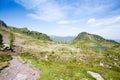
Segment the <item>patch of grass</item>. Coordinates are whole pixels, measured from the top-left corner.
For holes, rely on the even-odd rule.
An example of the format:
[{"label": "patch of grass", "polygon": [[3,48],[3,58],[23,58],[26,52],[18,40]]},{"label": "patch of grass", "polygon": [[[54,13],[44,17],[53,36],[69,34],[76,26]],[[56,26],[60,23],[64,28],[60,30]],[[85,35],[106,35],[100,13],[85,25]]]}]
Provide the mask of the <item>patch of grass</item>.
[{"label": "patch of grass", "polygon": [[6,67],[7,67],[9,63],[7,62],[0,62],[0,70],[1,70]]},{"label": "patch of grass", "polygon": [[[64,61],[60,61],[58,57],[58,60],[56,61],[54,61],[54,58],[57,56],[53,56],[54,54],[48,56],[48,60],[43,60],[39,59],[42,57],[40,55],[43,55],[44,53],[43,54],[39,54],[39,55],[40,56],[36,56],[34,52],[34,54],[32,53],[24,52],[26,53],[22,53],[21,56],[22,58],[31,60],[31,61],[34,66],[35,67],[39,69],[40,71],[40,79],[38,80],[83,80],[81,79],[96,80],[93,77],[88,74],[87,75],[87,71],[91,71],[99,73],[105,80],[111,80],[109,79],[116,80],[120,79],[120,78],[119,74],[120,75],[119,71],[115,71],[117,70],[111,68],[101,67],[99,64],[102,59],[103,59],[104,62],[104,57],[102,58],[98,58],[97,60],[97,54],[96,54],[92,56],[87,56],[87,60],[86,58],[85,61],[86,62],[81,62],[76,60],[76,58],[74,58],[70,61],[69,62],[62,60]],[[83,57],[85,58],[85,56]],[[117,69],[119,69],[118,67]]]},{"label": "patch of grass", "polygon": [[80,65],[78,66],[77,64],[71,63],[57,63],[53,62],[41,61],[43,62],[39,61],[41,62],[37,62],[33,60],[32,59],[33,65],[39,69],[40,69],[41,73],[40,76],[41,76],[40,80],[61,80],[59,79],[68,80],[79,80],[85,78],[91,80],[95,80],[93,78],[86,73],[85,68],[81,67],[84,69],[81,69]]},{"label": "patch of grass", "polygon": [[36,56],[32,56],[30,53],[26,52],[27,53],[23,53],[22,52],[21,57],[25,59],[29,59],[31,60],[33,65],[40,70],[40,80],[61,80],[59,79],[63,80],[61,79],[66,80],[79,80],[85,78],[85,79],[94,80],[94,78],[93,78],[89,75],[86,73],[86,69],[87,71],[86,67],[88,66],[84,65],[79,64],[81,65],[79,65],[75,63],[73,62],[75,61],[68,63],[70,62],[66,63],[68,62],[54,62],[54,60],[43,61],[39,61],[39,60],[34,57]]},{"label": "patch of grass", "polygon": [[8,61],[12,59],[11,55],[2,53],[0,53],[0,62],[3,62]]},{"label": "patch of grass", "polygon": [[7,62],[12,59],[11,55],[6,54],[2,53],[0,53],[0,69],[1,71],[4,67],[8,66],[9,63]]}]

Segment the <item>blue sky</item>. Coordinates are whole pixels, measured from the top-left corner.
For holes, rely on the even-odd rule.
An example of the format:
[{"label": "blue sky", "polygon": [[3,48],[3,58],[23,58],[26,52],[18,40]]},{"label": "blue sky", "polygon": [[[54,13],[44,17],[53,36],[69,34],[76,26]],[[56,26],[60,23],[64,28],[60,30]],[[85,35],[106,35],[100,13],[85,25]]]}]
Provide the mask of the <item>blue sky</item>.
[{"label": "blue sky", "polygon": [[49,35],[66,36],[73,36],[78,34],[81,32],[85,31],[91,33],[100,35],[104,37],[104,38],[115,39],[120,39],[120,0],[0,0],[0,19],[7,23],[8,25],[18,27],[26,27],[31,30],[38,31]]}]

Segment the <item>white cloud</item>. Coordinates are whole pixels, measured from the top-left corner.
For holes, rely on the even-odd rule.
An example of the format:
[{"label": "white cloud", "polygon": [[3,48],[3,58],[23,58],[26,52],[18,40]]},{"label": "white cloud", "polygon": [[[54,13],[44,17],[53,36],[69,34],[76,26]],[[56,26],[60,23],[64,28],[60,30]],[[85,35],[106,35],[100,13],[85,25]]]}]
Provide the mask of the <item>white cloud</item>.
[{"label": "white cloud", "polygon": [[61,20],[56,23],[62,25],[71,24],[78,23],[80,20]]},{"label": "white cloud", "polygon": [[111,0],[99,0],[101,1],[95,0],[81,0],[80,2],[76,3],[77,7],[75,11],[75,14],[86,17],[88,16],[92,16],[99,15],[102,13],[103,14],[104,12],[104,14],[108,13],[111,8],[115,5],[115,1]]},{"label": "white cloud", "polygon": [[[119,27],[120,23],[120,16],[115,16],[117,17],[106,18],[102,19],[104,18],[100,19],[97,19],[93,20],[93,23],[92,20],[93,18],[88,19],[87,23],[87,27],[83,29],[91,33],[97,34],[103,36],[104,38],[113,39],[119,39],[120,37],[119,33],[120,31],[120,25]],[[89,22],[91,23],[88,23]]]},{"label": "white cloud", "polygon": [[50,22],[60,20],[64,18],[65,18],[65,16],[62,10],[62,7],[61,7],[56,3],[54,1],[46,0],[15,0],[15,1],[23,6],[28,9],[32,10],[32,12],[28,14],[28,16],[32,16],[31,17],[36,19]]},{"label": "white cloud", "polygon": [[106,25],[107,26],[115,24],[120,24],[120,16],[116,16],[118,17],[106,18],[102,19],[98,20],[100,19],[97,20],[93,18],[88,19],[87,24],[97,26],[105,26]]},{"label": "white cloud", "polygon": [[119,16],[115,18],[114,22],[120,22],[120,16]]},{"label": "white cloud", "polygon": [[87,23],[90,24],[95,24],[96,22],[97,21],[93,18],[90,18]]},{"label": "white cloud", "polygon": [[39,4],[47,2],[49,0],[15,0],[16,3],[18,3],[28,9],[32,9],[38,6]]},{"label": "white cloud", "polygon": [[61,20],[56,23],[58,24],[69,24],[70,22],[66,20]]},{"label": "white cloud", "polygon": [[65,17],[64,16],[64,15],[59,7],[54,5],[53,7],[53,4],[46,4],[46,6],[44,7],[37,7],[38,9],[34,12],[36,13],[32,13],[28,14],[30,16],[36,19],[50,22],[59,20]]},{"label": "white cloud", "polygon": [[[45,21],[50,22],[55,22],[62,24],[66,24],[71,23],[69,22],[75,23],[74,21],[70,21],[68,20],[74,19],[79,20],[77,19],[81,19],[82,16],[82,19],[86,19],[87,16],[94,15],[98,15],[108,10],[115,4],[115,1],[111,0],[107,0],[103,1],[105,0],[98,1],[94,0],[91,2],[91,0],[83,0],[85,1],[79,0],[72,1],[66,0],[15,0],[15,2],[25,7],[26,8],[31,10],[29,14],[28,12],[28,16],[29,16],[36,19]],[[63,21],[61,20],[66,20],[66,19],[69,21]]]},{"label": "white cloud", "polygon": [[75,31],[79,29],[77,27],[73,27],[72,26],[71,30]]}]

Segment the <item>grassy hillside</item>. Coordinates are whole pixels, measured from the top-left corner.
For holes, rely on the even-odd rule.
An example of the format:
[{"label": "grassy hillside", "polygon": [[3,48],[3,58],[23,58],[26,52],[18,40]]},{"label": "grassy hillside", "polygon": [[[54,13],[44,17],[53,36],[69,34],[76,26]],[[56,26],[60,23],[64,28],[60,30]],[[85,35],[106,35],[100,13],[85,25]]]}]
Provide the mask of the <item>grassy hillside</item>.
[{"label": "grassy hillside", "polygon": [[45,34],[35,31],[31,31],[26,28],[21,28],[9,27],[9,28],[11,31],[19,33],[24,34],[28,36],[30,36],[37,39],[42,40],[46,40],[51,41],[50,37]]},{"label": "grassy hillside", "polygon": [[72,42],[72,44],[73,44],[79,47],[80,46],[90,46],[88,47],[93,46],[106,46],[110,47],[116,44],[120,44],[112,40],[110,40],[104,39],[104,38],[98,35],[92,34],[85,32],[83,32],[79,34],[78,35]]},{"label": "grassy hillside", "polygon": [[[87,71],[93,71],[98,73],[106,80],[119,80],[120,78],[120,53],[120,45],[117,43],[113,41],[104,39],[100,36],[84,32],[79,34],[71,43],[64,43],[51,41],[48,36],[47,36],[42,33],[31,31],[30,31],[26,28],[17,28],[11,27],[7,28],[2,26],[0,30],[0,32],[3,36],[4,40],[5,43],[7,41],[6,39],[8,38],[8,43],[9,41],[9,33],[11,32],[14,34],[15,38],[14,45],[15,45],[17,49],[19,45],[23,50],[22,52],[18,53],[17,51],[15,55],[20,56],[21,56],[23,60],[31,60],[33,66],[40,70],[40,79],[38,80],[95,80],[94,78],[87,73]],[[104,49],[100,52],[99,49],[94,48],[91,46],[108,46],[108,48]],[[5,56],[3,56],[7,54],[2,54],[0,53],[5,59],[1,58],[1,60],[7,61],[11,59],[9,55]]]}]

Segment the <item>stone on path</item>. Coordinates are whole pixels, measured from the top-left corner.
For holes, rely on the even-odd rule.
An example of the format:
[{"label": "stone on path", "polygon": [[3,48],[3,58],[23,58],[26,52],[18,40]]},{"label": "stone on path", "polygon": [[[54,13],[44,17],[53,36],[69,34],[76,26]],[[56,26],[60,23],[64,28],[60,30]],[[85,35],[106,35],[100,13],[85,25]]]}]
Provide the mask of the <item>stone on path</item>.
[{"label": "stone on path", "polygon": [[16,80],[26,80],[27,78],[27,76],[22,74],[17,74],[17,76],[13,79]]},{"label": "stone on path", "polygon": [[100,74],[90,71],[87,71],[88,75],[89,74],[97,80],[104,80]]}]

